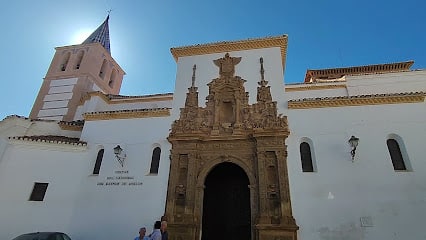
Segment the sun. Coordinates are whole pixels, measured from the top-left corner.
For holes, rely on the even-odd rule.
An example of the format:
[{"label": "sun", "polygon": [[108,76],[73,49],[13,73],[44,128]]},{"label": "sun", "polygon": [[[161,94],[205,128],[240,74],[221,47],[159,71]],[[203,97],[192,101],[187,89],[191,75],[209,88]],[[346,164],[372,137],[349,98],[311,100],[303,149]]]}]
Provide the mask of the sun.
[{"label": "sun", "polygon": [[72,40],[72,44],[80,44],[89,37],[92,32],[90,29],[81,29],[79,30],[73,34]]}]

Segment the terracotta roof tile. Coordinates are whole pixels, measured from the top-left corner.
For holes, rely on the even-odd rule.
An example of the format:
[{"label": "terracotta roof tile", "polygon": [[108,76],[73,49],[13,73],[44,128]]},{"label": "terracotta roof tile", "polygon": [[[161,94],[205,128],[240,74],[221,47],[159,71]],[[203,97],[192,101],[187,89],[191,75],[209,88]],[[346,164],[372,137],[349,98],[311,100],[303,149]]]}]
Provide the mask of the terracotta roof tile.
[{"label": "terracotta roof tile", "polygon": [[57,120],[41,119],[32,119],[27,117],[16,115],[8,115],[10,116],[6,116],[3,120],[11,118],[17,118],[27,120],[33,121],[48,122],[56,122]]},{"label": "terracotta roof tile", "polygon": [[172,108],[168,108],[164,107],[166,108],[156,108],[138,109],[122,110],[108,111],[90,112],[84,113],[87,114],[100,114],[117,113],[122,113],[139,112],[152,112],[164,110],[169,110]]},{"label": "terracotta roof tile", "polygon": [[84,126],[85,121],[83,120],[78,120],[76,121],[62,121],[58,122],[59,127],[64,130],[78,131],[82,131],[82,130]]},{"label": "terracotta roof tile", "polygon": [[35,142],[53,143],[58,144],[66,144],[80,146],[86,146],[87,142],[82,141],[81,142],[79,138],[73,138],[64,136],[46,135],[42,135],[38,136],[19,136],[9,137],[10,140],[17,140]]},{"label": "terracotta roof tile", "polygon": [[83,126],[84,124],[84,120],[79,120],[75,121],[61,121],[57,123],[60,125],[75,126]]},{"label": "terracotta roof tile", "polygon": [[289,102],[296,102],[320,100],[328,100],[347,99],[367,98],[370,97],[389,97],[406,96],[421,95],[425,95],[425,92],[407,92],[405,93],[396,93],[378,94],[360,95],[352,96],[348,96],[328,97],[322,97],[312,98],[294,99],[287,101]]},{"label": "terracotta roof tile", "polygon": [[122,99],[137,98],[154,97],[158,97],[171,96],[172,98],[173,94],[174,93],[161,93],[159,94],[142,95],[136,96],[132,96],[118,95],[108,94],[106,95],[110,100],[115,99]]},{"label": "terracotta roof tile", "polygon": [[335,79],[341,78],[346,75],[353,75],[372,74],[389,73],[394,72],[409,71],[410,67],[414,64],[414,61],[407,61],[405,62],[400,62],[383,64],[369,65],[349,67],[312,70],[308,69],[306,73],[304,82],[307,83],[313,82],[328,81]]}]

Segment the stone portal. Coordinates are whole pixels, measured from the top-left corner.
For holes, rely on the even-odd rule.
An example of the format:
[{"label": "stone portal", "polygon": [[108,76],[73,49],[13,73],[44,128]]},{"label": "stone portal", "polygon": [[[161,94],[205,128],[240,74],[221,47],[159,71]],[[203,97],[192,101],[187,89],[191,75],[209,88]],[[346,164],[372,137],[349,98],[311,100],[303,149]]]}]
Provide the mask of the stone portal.
[{"label": "stone portal", "polygon": [[[195,85],[195,76],[196,66],[193,67],[192,85],[188,90],[184,108],[181,108],[180,118],[174,122],[168,139],[172,145],[171,156],[171,165],[165,215],[168,220],[169,240],[201,240],[217,239],[210,227],[219,224],[222,229],[218,229],[221,234],[220,239],[228,239],[222,231],[226,228],[230,235],[240,233],[244,235],[234,239],[273,240],[296,240],[298,227],[292,215],[287,168],[287,149],[285,141],[289,134],[286,116],[277,115],[277,103],[272,101],[270,87],[264,77],[263,58],[260,59],[260,79],[257,91],[257,102],[251,105],[247,103],[249,95],[244,88],[245,80],[235,75],[235,66],[243,60],[239,57],[232,57],[227,53],[224,57],[213,61],[219,68],[219,77],[212,80],[208,85],[209,91],[204,108],[198,106],[198,89]],[[220,222],[215,214],[223,214],[235,207],[230,188],[236,187],[242,195],[242,213],[232,213],[241,215],[244,221]],[[231,199],[215,199],[212,195],[225,194]],[[223,201],[224,209],[217,209],[217,201]],[[233,174],[240,175],[237,179],[232,179]],[[250,205],[248,210],[244,209],[245,204]],[[243,201],[248,194],[248,203]],[[240,227],[245,230],[236,231]],[[247,181],[241,182],[245,177]],[[227,183],[222,181],[228,179]]]}]

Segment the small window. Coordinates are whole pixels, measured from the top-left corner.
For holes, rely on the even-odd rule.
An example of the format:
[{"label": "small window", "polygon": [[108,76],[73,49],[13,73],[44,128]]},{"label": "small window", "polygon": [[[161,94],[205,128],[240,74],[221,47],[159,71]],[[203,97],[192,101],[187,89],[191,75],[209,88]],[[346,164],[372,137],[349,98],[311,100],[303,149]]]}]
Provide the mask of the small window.
[{"label": "small window", "polygon": [[407,170],[401,151],[400,147],[398,143],[395,139],[388,139],[387,142],[388,149],[390,154],[392,163],[394,168],[394,170]]},{"label": "small window", "polygon": [[63,56],[62,63],[60,65],[60,69],[61,71],[65,71],[67,67],[70,57],[71,53],[70,55],[70,52],[67,52],[64,57]]},{"label": "small window", "polygon": [[105,74],[107,66],[107,62],[104,58],[100,71],[99,72],[99,77],[104,78],[105,76]]},{"label": "small window", "polygon": [[110,88],[113,88],[115,81],[117,73],[117,70],[113,69],[111,73],[110,79],[109,84],[108,82]]},{"label": "small window", "polygon": [[82,50],[81,50],[78,52],[77,59],[75,67],[76,70],[80,69],[80,66],[84,55],[84,51]]},{"label": "small window", "polygon": [[158,174],[158,173],[160,158],[161,151],[160,147],[155,147],[152,154],[152,158],[150,170],[150,174]]},{"label": "small window", "polygon": [[48,185],[48,183],[40,183],[36,182],[34,185],[29,201],[43,201]]},{"label": "small window", "polygon": [[300,145],[300,151],[302,167],[302,171],[305,172],[314,172],[313,164],[310,146],[307,142],[302,142]]},{"label": "small window", "polygon": [[104,151],[104,149],[100,149],[98,152],[95,164],[93,171],[94,176],[95,175],[98,175],[100,171],[101,164],[103,159]]}]

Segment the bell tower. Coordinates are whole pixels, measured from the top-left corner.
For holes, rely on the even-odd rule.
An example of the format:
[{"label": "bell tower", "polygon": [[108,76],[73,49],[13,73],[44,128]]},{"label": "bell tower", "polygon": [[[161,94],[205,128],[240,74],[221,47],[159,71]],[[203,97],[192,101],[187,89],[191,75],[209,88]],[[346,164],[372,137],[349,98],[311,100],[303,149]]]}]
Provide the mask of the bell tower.
[{"label": "bell tower", "polygon": [[109,25],[109,14],[104,22],[81,44],[59,47],[55,48],[56,51],[39,92],[30,114],[30,119],[44,119],[70,121],[82,119],[82,116],[76,116],[76,111],[81,99],[87,92],[98,91],[108,94],[118,94],[120,90],[123,78],[125,73],[115,60],[112,58],[110,50]]}]

